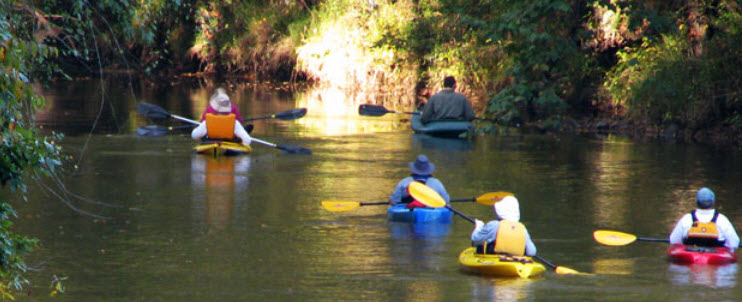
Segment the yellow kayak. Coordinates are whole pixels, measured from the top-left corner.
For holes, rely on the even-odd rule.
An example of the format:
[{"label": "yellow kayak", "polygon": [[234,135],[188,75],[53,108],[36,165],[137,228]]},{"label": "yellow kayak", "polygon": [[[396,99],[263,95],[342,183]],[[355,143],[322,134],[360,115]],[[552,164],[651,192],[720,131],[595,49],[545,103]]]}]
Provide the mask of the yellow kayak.
[{"label": "yellow kayak", "polygon": [[461,265],[471,272],[485,275],[501,277],[514,277],[527,278],[540,275],[545,272],[545,267],[541,263],[534,261],[531,257],[523,256],[512,256],[489,254],[476,254],[476,247],[469,247],[462,252],[459,256],[459,261]]},{"label": "yellow kayak", "polygon": [[203,142],[198,145],[194,147],[194,152],[201,154],[210,155],[215,157],[218,156],[231,156],[247,154],[251,152],[251,147],[248,145],[243,145],[239,143],[227,141],[206,141],[208,142]]}]

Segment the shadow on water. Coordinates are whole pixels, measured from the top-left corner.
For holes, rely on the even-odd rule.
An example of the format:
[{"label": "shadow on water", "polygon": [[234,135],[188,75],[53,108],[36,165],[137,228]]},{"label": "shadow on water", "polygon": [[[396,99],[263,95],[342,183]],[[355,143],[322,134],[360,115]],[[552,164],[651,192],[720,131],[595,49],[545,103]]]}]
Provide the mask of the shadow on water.
[{"label": "shadow on water", "polygon": [[416,133],[411,135],[411,145],[417,148],[425,150],[437,150],[447,152],[457,152],[472,151],[474,143],[472,139],[450,138],[444,138],[436,137],[424,134],[418,134]]}]

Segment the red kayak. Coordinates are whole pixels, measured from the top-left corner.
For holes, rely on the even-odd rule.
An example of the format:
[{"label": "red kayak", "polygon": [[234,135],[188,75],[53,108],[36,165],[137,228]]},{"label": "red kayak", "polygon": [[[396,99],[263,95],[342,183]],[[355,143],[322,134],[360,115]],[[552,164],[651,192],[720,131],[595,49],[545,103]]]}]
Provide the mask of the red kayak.
[{"label": "red kayak", "polygon": [[736,262],[737,258],[736,254],[725,247],[702,247],[677,244],[678,245],[673,245],[667,250],[667,254],[671,262],[679,264],[703,264],[718,265]]}]

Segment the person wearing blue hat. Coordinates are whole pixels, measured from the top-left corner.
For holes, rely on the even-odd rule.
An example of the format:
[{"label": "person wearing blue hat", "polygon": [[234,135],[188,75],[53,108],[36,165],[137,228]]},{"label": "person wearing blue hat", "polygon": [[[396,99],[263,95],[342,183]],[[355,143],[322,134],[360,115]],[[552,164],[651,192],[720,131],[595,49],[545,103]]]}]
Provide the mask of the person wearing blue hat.
[{"label": "person wearing blue hat", "polygon": [[441,181],[431,176],[435,169],[435,165],[429,161],[426,155],[418,155],[416,162],[409,162],[409,168],[412,173],[411,175],[401,180],[396,186],[389,199],[390,204],[393,205],[400,203],[408,203],[407,208],[425,207],[425,205],[413,199],[408,192],[408,185],[414,181],[420,182],[426,185],[442,196],[447,204],[450,200],[449,196]]},{"label": "person wearing blue hat", "polygon": [[714,208],[715,204],[715,196],[712,190],[704,187],[699,190],[696,195],[696,200],[697,208],[684,216],[678,221],[669,238],[670,244],[677,244],[694,245],[708,247],[727,247],[733,250],[739,246],[740,240],[733,226],[726,216],[720,213]]}]

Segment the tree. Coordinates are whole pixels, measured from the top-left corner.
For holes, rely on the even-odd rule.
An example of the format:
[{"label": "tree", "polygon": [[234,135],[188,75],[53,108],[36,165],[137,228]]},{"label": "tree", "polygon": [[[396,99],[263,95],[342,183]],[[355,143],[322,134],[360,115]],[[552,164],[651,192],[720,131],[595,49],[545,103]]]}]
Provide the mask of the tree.
[{"label": "tree", "polygon": [[[56,176],[61,157],[61,149],[54,143],[60,139],[62,135],[42,136],[34,122],[34,115],[44,103],[44,99],[35,93],[31,85],[30,73],[32,66],[42,64],[45,59],[56,55],[56,49],[44,46],[43,41],[46,34],[40,26],[43,20],[38,19],[34,20],[34,11],[22,2],[13,0],[0,0],[0,108],[4,108],[0,114],[0,185],[22,193],[24,201],[27,188],[25,178],[37,179],[46,176]],[[12,206],[4,201],[0,200],[0,294],[5,298],[12,298],[11,291],[20,289],[27,281],[21,274],[26,271],[24,256],[33,250],[36,240],[14,233],[11,229],[16,213]]]}]

